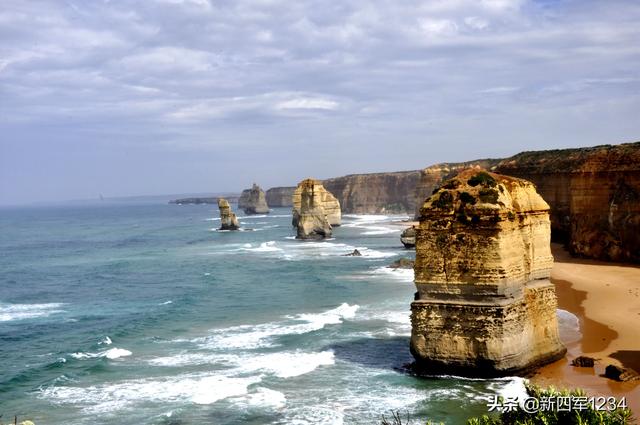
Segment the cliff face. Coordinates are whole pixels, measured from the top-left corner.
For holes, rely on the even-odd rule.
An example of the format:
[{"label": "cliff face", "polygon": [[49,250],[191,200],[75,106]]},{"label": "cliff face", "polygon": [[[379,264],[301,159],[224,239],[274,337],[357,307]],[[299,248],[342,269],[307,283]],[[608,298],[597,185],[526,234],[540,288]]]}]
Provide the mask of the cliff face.
[{"label": "cliff face", "polygon": [[440,186],[445,181],[455,176],[460,171],[469,168],[478,168],[489,169],[498,163],[500,159],[483,159],[479,160],[457,163],[443,163],[432,165],[420,171],[420,176],[413,193],[415,198],[414,202],[416,206],[414,209],[416,219],[420,218],[420,209],[425,200],[431,196],[434,189]]},{"label": "cliff face", "polygon": [[339,202],[332,193],[326,190],[322,183],[318,180],[312,179],[304,179],[297,187],[292,197],[293,208],[292,209],[292,226],[297,227],[302,205],[304,191],[309,191],[313,197],[312,205],[322,207],[323,213],[326,217],[327,222],[332,226],[339,226],[341,223],[341,206]]},{"label": "cliff face", "polygon": [[411,349],[419,369],[428,373],[449,373],[485,376],[499,376],[528,370],[562,357],[566,351],[560,342],[556,317],[556,301],[554,287],[548,280],[553,261],[550,249],[550,234],[549,207],[530,182],[470,168],[444,183],[423,205],[416,240],[415,282],[418,292],[412,307],[412,326]]},{"label": "cliff face", "polygon": [[244,210],[245,214],[265,214],[269,213],[269,208],[266,201],[265,193],[259,186],[254,183],[251,189],[244,189],[238,201],[238,207]]},{"label": "cliff face", "polygon": [[291,207],[293,194],[297,187],[275,187],[267,190],[266,193],[266,201],[269,207]]},{"label": "cliff face", "polygon": [[329,206],[333,204],[327,201],[327,192],[318,180],[310,179],[304,179],[295,190],[293,215],[297,239],[318,239],[330,237],[332,233],[332,228],[328,218],[328,213],[325,209],[325,206]]},{"label": "cliff face", "polygon": [[415,198],[413,194],[420,177],[419,171],[361,174],[357,174],[323,180],[323,186],[338,199],[344,213],[365,214],[404,213],[413,212],[415,208]]},{"label": "cliff face", "polygon": [[524,178],[534,183],[542,197],[551,205],[551,222],[554,238],[567,243],[570,252],[575,255],[614,261],[640,262],[640,142],[620,145],[521,153],[500,162],[494,169],[498,172]]}]

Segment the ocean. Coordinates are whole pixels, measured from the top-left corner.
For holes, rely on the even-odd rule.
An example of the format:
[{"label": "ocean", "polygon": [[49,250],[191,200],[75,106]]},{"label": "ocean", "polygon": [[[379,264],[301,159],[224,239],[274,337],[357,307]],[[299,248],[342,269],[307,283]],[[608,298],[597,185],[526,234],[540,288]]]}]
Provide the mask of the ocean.
[{"label": "ocean", "polygon": [[[414,291],[412,270],[393,270],[385,267],[397,258],[414,256],[414,252],[403,248],[398,238],[402,228],[390,223],[407,217],[346,215],[331,240],[307,242],[295,240],[290,209],[276,208],[269,215],[238,216],[246,231],[220,232],[217,207],[210,205],[169,205],[161,202],[108,202],[0,209],[0,420],[31,419],[38,425],[115,424],[375,424],[394,410],[423,423],[427,420],[459,425],[471,416],[486,413],[488,398],[496,394],[517,395],[524,391],[521,377],[485,380],[450,377],[419,378],[407,373],[403,366],[412,361],[409,346],[410,327],[409,314]],[[362,257],[343,256],[358,248]]]}]

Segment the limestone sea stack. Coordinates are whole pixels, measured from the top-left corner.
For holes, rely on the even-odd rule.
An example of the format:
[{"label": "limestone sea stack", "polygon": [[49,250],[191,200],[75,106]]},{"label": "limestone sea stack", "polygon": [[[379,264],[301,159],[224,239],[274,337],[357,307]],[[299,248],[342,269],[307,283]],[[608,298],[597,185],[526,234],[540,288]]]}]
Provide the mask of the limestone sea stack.
[{"label": "limestone sea stack", "polygon": [[237,230],[240,228],[238,220],[236,216],[232,211],[229,203],[226,199],[222,198],[218,198],[218,206],[220,215],[221,225],[220,230]]},{"label": "limestone sea stack", "polygon": [[411,227],[405,229],[401,234],[400,239],[405,248],[415,248],[416,232],[415,226],[411,226]]},{"label": "limestone sea stack", "polygon": [[302,202],[302,197],[303,191],[308,190],[313,192],[315,201],[317,205],[322,207],[326,216],[327,222],[333,227],[341,225],[341,207],[339,202],[332,193],[326,190],[320,180],[308,178],[302,181],[297,187],[293,194],[292,201],[293,206],[292,215],[292,225],[296,228],[300,213]]},{"label": "limestone sea stack", "polygon": [[259,186],[254,183],[252,188],[243,190],[238,202],[238,208],[241,208],[247,214],[269,214],[269,207],[267,204],[265,194],[263,190]]},{"label": "limestone sea stack", "polygon": [[332,233],[332,227],[328,219],[328,215],[325,209],[325,203],[326,191],[318,181],[313,179],[304,179],[298,186],[295,193],[299,200],[296,209],[296,197],[294,197],[294,202],[293,214],[297,231],[296,239],[320,239],[330,237]]},{"label": "limestone sea stack", "polygon": [[411,306],[412,316],[411,351],[416,360],[416,369],[422,373],[476,376],[501,376],[528,371],[563,357],[566,351],[559,338],[556,314],[557,304],[554,287],[549,280],[553,259],[550,249],[550,231],[549,206],[536,191],[535,186],[528,181],[475,169],[461,171],[455,178],[447,181],[424,202],[416,235],[415,283],[418,291]]}]

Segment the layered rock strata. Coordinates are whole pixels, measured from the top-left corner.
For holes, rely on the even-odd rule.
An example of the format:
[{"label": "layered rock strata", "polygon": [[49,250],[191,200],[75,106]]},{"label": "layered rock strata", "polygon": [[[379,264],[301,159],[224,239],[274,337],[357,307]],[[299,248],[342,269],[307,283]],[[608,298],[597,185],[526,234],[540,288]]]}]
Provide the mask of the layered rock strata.
[{"label": "layered rock strata", "polygon": [[266,193],[266,201],[269,207],[293,207],[292,198],[296,187],[275,187],[267,190]]},{"label": "layered rock strata", "polygon": [[238,230],[240,227],[238,220],[236,216],[232,211],[229,203],[226,199],[222,198],[218,198],[218,206],[220,215],[221,225],[220,230]]},{"label": "layered rock strata", "polygon": [[640,142],[626,144],[599,146],[588,148],[553,150],[521,153],[500,162],[494,169],[498,172],[526,179],[534,183],[542,197],[551,205],[551,223],[554,239],[565,243],[572,254],[587,257],[613,261],[640,263]]},{"label": "layered rock strata", "polygon": [[380,214],[411,213],[415,210],[415,198],[413,194],[420,177],[420,171],[404,171],[399,172],[356,174],[324,180],[322,185],[338,199],[344,213],[361,214]]},{"label": "layered rock strata", "polygon": [[339,226],[341,223],[341,206],[339,201],[328,191],[324,187],[320,180],[312,179],[305,179],[296,188],[292,197],[292,202],[293,206],[292,213],[292,225],[296,228],[299,219],[302,203],[302,195],[304,190],[311,190],[313,193],[315,205],[322,207],[328,223],[332,226]]},{"label": "layered rock strata", "polygon": [[412,306],[412,325],[411,348],[419,372],[436,374],[449,373],[473,376],[500,376],[526,371],[562,357],[566,351],[559,338],[556,311],[557,304],[554,287],[549,280],[553,259],[550,250],[549,206],[536,191],[534,185],[527,181],[470,168],[447,181],[424,202],[416,235],[415,283],[418,291]]},{"label": "layered rock strata", "polygon": [[411,248],[415,247],[416,241],[416,231],[415,226],[411,226],[403,231],[400,236],[400,239],[405,248]]},{"label": "layered rock strata", "polygon": [[238,201],[238,208],[242,209],[247,214],[265,214],[269,213],[269,209],[264,192],[259,186],[254,183],[251,189],[244,189]]},{"label": "layered rock strata", "polygon": [[296,239],[320,239],[330,237],[332,233],[332,227],[329,222],[327,213],[325,210],[326,200],[325,202],[326,191],[318,181],[313,179],[306,179],[301,182],[296,189],[296,193],[299,199],[299,206],[296,208],[294,199],[294,209],[295,225],[297,232]]}]

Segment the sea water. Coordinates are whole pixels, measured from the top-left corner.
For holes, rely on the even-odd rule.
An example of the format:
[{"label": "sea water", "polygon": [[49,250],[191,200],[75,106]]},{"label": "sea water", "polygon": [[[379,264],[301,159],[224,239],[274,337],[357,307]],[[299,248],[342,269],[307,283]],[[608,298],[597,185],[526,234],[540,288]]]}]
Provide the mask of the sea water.
[{"label": "sea water", "polygon": [[[266,215],[238,216],[244,231],[220,232],[217,208],[210,205],[169,205],[162,203],[104,202],[92,205],[66,205],[0,209],[0,415],[34,420],[36,424],[375,424],[395,410],[418,421],[433,420],[452,424],[463,423],[470,416],[486,413],[487,400],[494,394],[517,394],[523,391],[522,379],[471,380],[454,377],[418,378],[407,373],[404,366],[413,360],[409,352],[410,306],[414,291],[412,270],[392,270],[385,266],[400,257],[413,257],[415,252],[403,249],[398,237],[402,228],[391,223],[407,217],[345,215],[330,240],[306,242],[294,240],[290,209],[276,208]],[[344,256],[357,248],[361,257]]]}]

